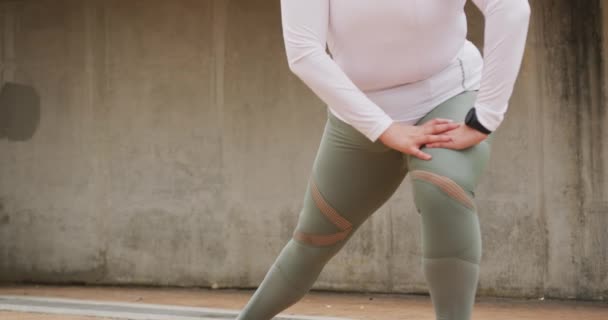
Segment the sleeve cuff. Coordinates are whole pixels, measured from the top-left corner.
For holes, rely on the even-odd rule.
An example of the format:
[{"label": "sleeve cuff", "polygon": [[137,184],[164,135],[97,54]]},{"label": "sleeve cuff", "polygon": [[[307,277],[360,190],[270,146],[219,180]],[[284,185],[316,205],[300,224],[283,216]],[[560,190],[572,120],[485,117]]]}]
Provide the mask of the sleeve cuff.
[{"label": "sleeve cuff", "polygon": [[383,133],[393,124],[393,120],[389,117],[387,116],[377,124],[373,129],[366,133],[364,131],[364,135],[371,141],[376,142]]},{"label": "sleeve cuff", "polygon": [[[504,119],[504,112],[497,112],[486,106],[478,104],[475,105],[477,119],[485,128],[493,132],[496,131],[501,124]],[[503,109],[507,109],[506,105]]]}]

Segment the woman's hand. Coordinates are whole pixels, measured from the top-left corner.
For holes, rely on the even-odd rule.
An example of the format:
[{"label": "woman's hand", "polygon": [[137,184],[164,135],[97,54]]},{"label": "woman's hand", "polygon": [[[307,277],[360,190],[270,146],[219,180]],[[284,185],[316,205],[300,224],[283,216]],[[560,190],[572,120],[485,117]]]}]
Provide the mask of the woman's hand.
[{"label": "woman's hand", "polygon": [[420,150],[421,146],[432,144],[441,145],[451,143],[453,138],[448,133],[462,126],[447,119],[435,119],[420,126],[403,125],[395,123],[388,128],[379,138],[382,143],[391,148],[406,154],[414,156],[423,160],[431,160],[432,156]]},{"label": "woman's hand", "polygon": [[444,148],[457,150],[461,150],[469,148],[478,144],[485,140],[489,136],[485,134],[465,125],[461,125],[460,127],[452,131],[446,133],[447,136],[451,137],[451,141],[445,142],[436,142],[427,144],[426,147],[431,148]]}]

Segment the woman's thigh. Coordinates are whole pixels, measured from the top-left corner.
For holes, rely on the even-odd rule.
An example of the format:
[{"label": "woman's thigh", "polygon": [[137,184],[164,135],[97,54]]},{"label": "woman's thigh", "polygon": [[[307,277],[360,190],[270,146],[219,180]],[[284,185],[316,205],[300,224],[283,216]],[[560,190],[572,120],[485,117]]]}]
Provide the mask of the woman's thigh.
[{"label": "woman's thigh", "polygon": [[[406,159],[402,153],[390,149],[379,142],[373,143],[351,126],[330,114],[313,168],[308,189],[305,196],[304,206],[296,230],[296,239],[308,244],[321,246],[334,244],[349,237],[367,218],[389,199],[401,183],[407,172]],[[343,236],[338,236],[332,240],[331,236],[341,232]]]},{"label": "woman's thigh", "polygon": [[[409,167],[411,172],[418,170],[430,171],[440,175],[448,177],[453,180],[469,192],[473,192],[488,162],[490,154],[490,144],[493,137],[491,135],[487,140],[475,146],[464,150],[439,149],[425,149],[425,151],[433,156],[433,159],[429,161],[420,160],[413,157],[409,157]],[[476,92],[468,91],[458,95],[441,104],[419,121],[418,126],[437,118],[450,119],[462,123],[467,113],[474,104]]]},{"label": "woman's thigh", "polygon": [[[474,198],[474,192],[490,156],[490,142],[488,140],[465,150],[437,149],[425,149],[433,158],[429,161],[423,161],[409,156],[409,166],[414,188],[414,197],[416,205],[422,216],[423,234],[423,250],[426,258],[437,258],[451,256],[455,253],[461,254],[463,259],[477,261],[481,252],[478,220]],[[437,118],[446,118],[462,123],[466,114],[473,105],[475,97],[474,92],[466,92],[447,101],[436,108],[423,119],[421,123]]]}]

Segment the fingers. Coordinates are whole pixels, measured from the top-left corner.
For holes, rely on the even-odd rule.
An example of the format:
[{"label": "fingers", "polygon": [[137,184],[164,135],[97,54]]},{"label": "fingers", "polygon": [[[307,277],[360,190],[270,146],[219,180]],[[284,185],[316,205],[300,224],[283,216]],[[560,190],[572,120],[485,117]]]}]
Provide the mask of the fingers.
[{"label": "fingers", "polygon": [[427,148],[440,148],[451,149],[455,149],[456,147],[456,145],[452,142],[439,142],[435,143],[431,143],[426,145]]},{"label": "fingers", "polygon": [[434,135],[430,134],[426,135],[420,137],[416,143],[419,147],[412,148],[408,153],[422,160],[431,160],[432,156],[420,150],[421,147],[425,147],[430,148],[430,146],[441,146],[453,144],[452,136],[444,135]]},{"label": "fingers", "polygon": [[454,121],[450,119],[438,118],[436,118],[424,124],[429,124],[433,125],[438,124],[453,123]]},{"label": "fingers", "polygon": [[423,132],[428,135],[431,134],[440,134],[456,129],[460,127],[460,124],[456,123],[429,123],[431,124],[426,124],[422,127],[424,128]]},{"label": "fingers", "polygon": [[432,159],[432,157],[431,155],[424,152],[419,149],[414,149],[410,154],[422,160],[427,160],[427,161]]},{"label": "fingers", "polygon": [[445,143],[452,142],[452,137],[448,135],[438,135],[428,134],[423,136],[422,136],[416,141],[418,145],[427,145],[437,143]]}]

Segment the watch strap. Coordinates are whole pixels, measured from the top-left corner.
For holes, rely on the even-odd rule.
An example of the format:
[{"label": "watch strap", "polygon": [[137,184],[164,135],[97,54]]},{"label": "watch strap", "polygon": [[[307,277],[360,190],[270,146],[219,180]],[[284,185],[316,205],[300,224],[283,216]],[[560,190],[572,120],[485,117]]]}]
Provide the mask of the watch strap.
[{"label": "watch strap", "polygon": [[479,122],[477,117],[476,110],[475,108],[471,108],[467,114],[465,118],[465,123],[467,126],[472,128],[487,135],[491,134],[493,132],[489,130]]}]

